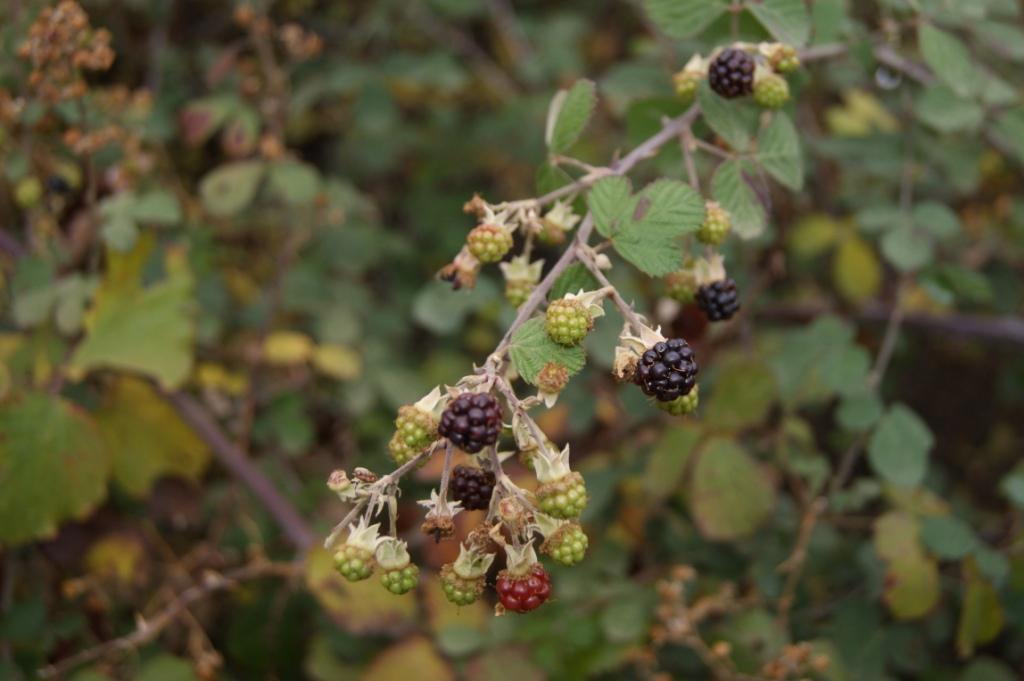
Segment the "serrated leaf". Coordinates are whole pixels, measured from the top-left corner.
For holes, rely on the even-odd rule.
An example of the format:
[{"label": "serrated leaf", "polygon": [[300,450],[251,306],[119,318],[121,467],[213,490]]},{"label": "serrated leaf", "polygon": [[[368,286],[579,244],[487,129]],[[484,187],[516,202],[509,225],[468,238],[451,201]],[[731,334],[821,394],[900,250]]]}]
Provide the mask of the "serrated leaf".
[{"label": "serrated leaf", "polygon": [[769,478],[756,462],[733,440],[717,437],[701,448],[692,476],[689,497],[691,512],[702,535],[711,540],[728,541],[750,536],[768,517],[775,505],[775,490]]},{"label": "serrated leaf", "polygon": [[62,522],[83,517],[105,498],[110,464],[95,424],[83,412],[66,400],[45,394],[29,393],[0,407],[0,545],[7,547],[52,536]]},{"label": "serrated leaf", "polygon": [[735,150],[739,152],[746,151],[750,145],[757,120],[757,111],[748,103],[741,100],[729,100],[715,94],[705,78],[698,86],[698,99],[703,119],[712,130],[721,137]]},{"label": "serrated leaf", "polygon": [[1001,143],[1015,158],[1020,163],[1024,163],[1024,108],[1018,107],[1005,111],[996,118],[992,127],[992,131]]},{"label": "serrated leaf", "polygon": [[847,430],[856,432],[865,430],[874,425],[883,414],[884,406],[875,392],[865,389],[849,393],[843,396],[836,414],[837,421],[841,427]]},{"label": "serrated leaf", "polygon": [[621,176],[610,176],[600,180],[592,186],[587,196],[588,207],[593,216],[596,230],[604,237],[611,238],[617,233],[632,192],[632,185],[628,178]]},{"label": "serrated leaf", "polygon": [[560,92],[551,103],[552,111],[548,114],[554,118],[548,136],[548,146],[553,153],[562,153],[568,150],[579,138],[586,126],[595,108],[597,101],[595,84],[588,80],[579,80],[567,91]]},{"label": "serrated leaf", "polygon": [[195,480],[201,476],[209,460],[209,451],[206,446],[167,403],[145,382],[136,378],[123,376],[118,378],[104,395],[104,405],[94,414],[110,455],[114,478],[125,491],[136,496],[147,495],[156,480],[167,474]]},{"label": "serrated leaf", "polygon": [[716,201],[730,212],[732,219],[733,231],[744,239],[751,239],[760,235],[766,227],[767,214],[764,205],[745,177],[747,166],[741,160],[731,160],[720,164],[712,179],[711,192]]},{"label": "serrated leaf", "polygon": [[917,414],[903,404],[895,404],[888,410],[879,423],[869,442],[868,449],[868,458],[874,472],[891,484],[903,487],[914,487],[923,481],[926,471],[929,451],[935,442],[930,430]]},{"label": "serrated leaf", "polygon": [[928,23],[923,23],[918,31],[919,45],[924,59],[935,75],[960,97],[969,97],[977,92],[978,78],[968,49],[957,37]]},{"label": "serrated leaf", "polygon": [[703,199],[690,186],[678,181],[663,179],[651,183],[630,201],[622,217],[621,227],[613,240],[616,251],[640,270],[653,277],[664,276],[679,269],[684,261],[679,237],[697,230],[704,219],[705,208]]},{"label": "serrated leaf", "polygon": [[509,352],[512,362],[520,376],[530,384],[535,384],[536,377],[546,364],[554,363],[565,367],[571,376],[579,372],[585,364],[585,353],[581,347],[566,347],[554,342],[547,334],[543,317],[534,317],[522,325],[513,336],[509,348]]},{"label": "serrated leaf", "polygon": [[656,504],[668,497],[681,483],[688,464],[701,438],[702,430],[696,425],[687,423],[666,430],[648,456],[642,481],[647,503]]},{"label": "serrated leaf", "polygon": [[725,0],[645,0],[644,5],[653,23],[661,30],[673,37],[682,39],[697,35],[728,9],[730,3]]},{"label": "serrated leaf", "polygon": [[538,167],[535,180],[537,195],[542,196],[556,190],[573,182],[573,178],[561,168],[546,162]]},{"label": "serrated leaf", "polygon": [[891,264],[903,272],[910,272],[918,270],[931,262],[934,256],[934,244],[929,234],[923,229],[911,224],[902,224],[890,230],[882,237],[881,244],[882,253]]},{"label": "serrated leaf", "polygon": [[858,304],[875,297],[882,283],[882,270],[878,259],[868,242],[856,234],[850,234],[841,243],[835,254],[832,267],[833,281],[838,292],[849,302]]},{"label": "serrated leaf", "polygon": [[182,253],[169,252],[167,259],[167,278],[147,287],[142,288],[142,269],[153,246],[153,239],[149,236],[140,239],[134,250],[124,255],[112,252],[108,254],[108,270],[85,319],[86,335],[76,348],[67,366],[68,376],[76,381],[90,371],[103,368],[113,368],[135,371],[152,377],[168,388],[178,387],[187,377],[192,364],[192,344],[194,325],[191,312],[193,281]]},{"label": "serrated leaf", "polygon": [[759,2],[748,3],[747,7],[754,16],[761,22],[770,33],[780,41],[800,47],[806,44],[810,35],[811,19],[805,0],[763,0]]},{"label": "serrated leaf", "polygon": [[592,291],[600,287],[599,283],[585,266],[579,262],[568,267],[554,282],[548,296],[548,300],[555,300],[563,297],[568,293],[576,293],[581,290]]},{"label": "serrated leaf", "polygon": [[721,363],[711,394],[703,413],[703,420],[713,427],[725,429],[739,429],[761,423],[766,416],[777,396],[777,388],[774,374],[769,367],[757,359],[744,357],[738,357],[730,361]]},{"label": "serrated leaf", "polygon": [[771,123],[759,134],[757,160],[775,179],[790,189],[797,190],[802,188],[804,180],[804,165],[798,134],[789,116],[782,112],[775,112]]},{"label": "serrated leaf", "polygon": [[230,163],[220,166],[209,173],[200,181],[199,192],[203,205],[210,214],[219,217],[230,217],[238,214],[248,207],[252,202],[266,170],[266,163],[254,160]]}]

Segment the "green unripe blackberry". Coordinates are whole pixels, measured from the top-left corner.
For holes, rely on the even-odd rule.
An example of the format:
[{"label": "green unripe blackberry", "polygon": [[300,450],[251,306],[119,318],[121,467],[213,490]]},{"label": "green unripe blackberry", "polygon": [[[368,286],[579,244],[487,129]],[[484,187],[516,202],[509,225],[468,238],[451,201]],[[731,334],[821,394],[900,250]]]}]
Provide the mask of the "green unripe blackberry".
[{"label": "green unripe blackberry", "polygon": [[684,69],[674,74],[673,79],[674,90],[684,104],[690,104],[695,98],[699,84],[704,78],[704,74],[688,69]]},{"label": "green unripe blackberry", "polygon": [[766,109],[778,109],[785,105],[790,96],[789,85],[784,77],[774,74],[767,74],[755,81],[753,94],[755,102]]},{"label": "green unripe blackberry", "polygon": [[567,566],[572,566],[582,561],[589,545],[589,540],[579,523],[571,522],[562,526],[541,545],[541,552],[549,556],[558,563]]},{"label": "green unripe blackberry", "polygon": [[509,303],[517,308],[525,302],[536,287],[535,283],[524,280],[511,280],[506,282],[505,289],[505,296]]},{"label": "green unripe blackberry", "polygon": [[785,44],[776,45],[769,58],[770,64],[775,71],[779,73],[786,74],[796,71],[800,66],[800,60],[798,52],[793,46]]},{"label": "green unripe blackberry", "polygon": [[705,218],[697,232],[697,238],[703,243],[710,245],[717,245],[724,241],[731,229],[731,217],[728,211],[723,208],[715,201],[706,202]]},{"label": "green unripe blackberry", "polygon": [[355,582],[369,578],[372,574],[375,566],[374,555],[372,551],[361,546],[345,544],[338,549],[334,556],[335,566],[339,573],[349,581]]},{"label": "green unripe blackberry", "polygon": [[593,326],[593,317],[584,304],[578,300],[562,298],[551,302],[548,307],[545,318],[545,328],[549,337],[558,344],[565,346],[576,346],[584,339]]},{"label": "green unripe blackberry", "polygon": [[448,600],[453,603],[460,606],[470,605],[475,602],[483,591],[485,578],[484,576],[466,578],[459,575],[454,569],[452,564],[445,564],[442,568],[440,575],[442,590]]},{"label": "green unripe blackberry", "polygon": [[508,252],[513,244],[513,238],[511,232],[503,226],[491,224],[482,224],[471,230],[467,238],[468,247],[471,254],[482,263],[492,263],[500,261]]},{"label": "green unripe blackberry", "polygon": [[536,494],[539,509],[544,513],[553,517],[563,519],[573,519],[578,517],[586,506],[588,499],[584,479],[579,472],[573,471],[558,479],[543,484],[537,489]]},{"label": "green unripe blackberry", "polygon": [[657,407],[675,416],[687,415],[696,411],[699,403],[699,385],[695,384],[693,388],[689,393],[669,402],[654,401]]},{"label": "green unripe blackberry", "polygon": [[393,459],[397,464],[402,465],[427,448],[437,437],[437,424],[429,413],[421,410],[412,405],[405,405],[400,407],[394,423],[396,429],[389,443],[389,451]]},{"label": "green unripe blackberry", "polygon": [[688,269],[684,269],[667,275],[664,279],[666,295],[680,303],[686,304],[692,302],[699,287],[695,272]]},{"label": "green unripe blackberry", "polygon": [[419,575],[419,569],[415,564],[410,564],[403,568],[387,570],[381,574],[381,582],[387,590],[394,594],[399,595],[405,594],[414,589],[418,581]]}]

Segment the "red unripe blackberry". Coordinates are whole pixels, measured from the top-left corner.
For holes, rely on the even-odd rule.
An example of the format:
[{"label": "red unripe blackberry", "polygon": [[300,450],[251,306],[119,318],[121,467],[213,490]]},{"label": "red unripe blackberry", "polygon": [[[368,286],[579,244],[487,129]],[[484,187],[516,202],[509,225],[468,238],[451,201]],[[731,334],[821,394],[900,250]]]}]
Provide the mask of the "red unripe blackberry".
[{"label": "red unripe blackberry", "polygon": [[676,338],[656,343],[644,352],[637,364],[635,375],[635,380],[645,394],[663,402],[669,402],[688,394],[695,385],[698,368],[693,351],[684,339]]},{"label": "red unripe blackberry", "polygon": [[696,296],[696,303],[705,314],[709,321],[718,321],[730,319],[740,308],[738,292],[736,284],[732,279],[725,279],[705,285],[698,289]]},{"label": "red unripe blackberry", "polygon": [[496,588],[501,604],[508,610],[520,613],[532,611],[541,605],[550,597],[551,591],[550,580],[545,570],[539,563],[535,563],[526,574],[516,575],[504,570],[499,574],[496,584]]},{"label": "red unripe blackberry", "polygon": [[736,98],[751,94],[753,90],[755,69],[755,63],[752,57],[742,50],[731,48],[723,50],[711,63],[708,74],[709,84],[713,91],[725,98]]},{"label": "red unripe blackberry", "polygon": [[456,446],[469,453],[477,453],[486,446],[492,445],[497,441],[502,425],[501,411],[497,400],[492,395],[484,393],[463,393],[453,400],[442,414],[438,430],[439,434],[447,438]]},{"label": "red unripe blackberry", "polygon": [[453,498],[461,503],[463,508],[467,510],[483,510],[489,507],[495,484],[495,477],[493,473],[473,466],[458,465],[453,470],[451,483]]}]

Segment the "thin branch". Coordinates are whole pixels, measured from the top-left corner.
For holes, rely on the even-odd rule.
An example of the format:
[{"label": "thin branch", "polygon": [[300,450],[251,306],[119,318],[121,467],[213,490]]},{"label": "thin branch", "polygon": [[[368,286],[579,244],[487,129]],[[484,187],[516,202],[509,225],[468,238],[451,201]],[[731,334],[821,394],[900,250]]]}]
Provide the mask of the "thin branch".
[{"label": "thin branch", "polygon": [[581,252],[579,256],[580,261],[603,287],[609,289],[609,294],[619,311],[632,326],[638,334],[645,325],[645,320],[634,310],[632,305],[628,304],[622,297],[614,286],[609,281],[604,273],[597,265],[591,257],[589,253]]},{"label": "thin branch", "polygon": [[156,639],[159,634],[193,604],[217,592],[230,589],[240,583],[266,577],[276,576],[290,578],[300,573],[302,569],[302,563],[281,563],[258,561],[221,574],[211,572],[205,575],[201,583],[187,588],[175,597],[164,609],[148,620],[138,617],[136,630],[130,634],[81,651],[58,662],[38,670],[39,677],[47,679],[59,677],[73,669],[115,653],[136,649]]},{"label": "thin branch", "polygon": [[236,477],[244,483],[271,515],[295,547],[301,551],[308,549],[315,541],[315,535],[305,519],[264,474],[256,468],[244,451],[228,439],[217,423],[193,397],[179,392],[165,393],[165,397],[183,419],[210,448],[219,461]]}]

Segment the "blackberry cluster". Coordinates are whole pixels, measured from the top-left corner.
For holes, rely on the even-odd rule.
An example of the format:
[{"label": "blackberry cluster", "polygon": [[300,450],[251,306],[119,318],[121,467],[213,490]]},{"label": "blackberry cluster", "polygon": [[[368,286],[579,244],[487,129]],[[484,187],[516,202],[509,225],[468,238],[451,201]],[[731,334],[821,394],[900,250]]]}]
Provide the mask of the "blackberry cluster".
[{"label": "blackberry cluster", "polygon": [[718,321],[730,319],[740,308],[739,296],[735,281],[731,279],[725,279],[705,285],[698,289],[696,296],[696,301],[698,305],[705,314],[709,321]]},{"label": "blackberry cluster", "polygon": [[669,402],[688,394],[695,385],[698,368],[693,351],[684,339],[676,338],[654,344],[644,352],[636,367],[635,380],[645,394],[663,402]]},{"label": "blackberry cluster", "polygon": [[483,510],[489,507],[495,484],[495,477],[493,473],[473,466],[458,465],[453,469],[451,485],[454,499],[460,502],[465,510]]},{"label": "blackberry cluster", "polygon": [[713,91],[725,98],[731,99],[749,95],[753,92],[755,68],[755,63],[752,57],[742,50],[729,48],[722,51],[711,63],[708,74],[709,84]]},{"label": "blackberry cluster", "polygon": [[437,432],[464,451],[470,453],[477,453],[486,446],[492,445],[497,441],[502,425],[501,411],[498,402],[492,395],[483,393],[463,393],[453,400],[449,406],[442,414]]}]

